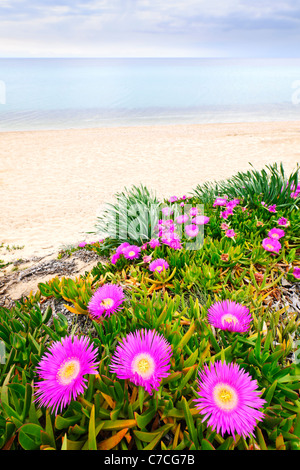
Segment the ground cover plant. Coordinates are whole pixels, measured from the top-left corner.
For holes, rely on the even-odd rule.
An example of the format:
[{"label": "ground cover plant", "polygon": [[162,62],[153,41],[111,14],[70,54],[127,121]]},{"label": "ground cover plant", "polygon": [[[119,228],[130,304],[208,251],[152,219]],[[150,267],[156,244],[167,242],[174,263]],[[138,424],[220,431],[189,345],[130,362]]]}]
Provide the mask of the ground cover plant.
[{"label": "ground cover plant", "polygon": [[[99,230],[114,227],[104,239],[75,248],[82,250],[93,250],[106,260],[76,279],[56,277],[38,286],[37,291],[17,302],[12,309],[0,308],[0,338],[2,347],[0,365],[0,448],[10,450],[162,450],[166,451],[213,450],[300,450],[300,370],[298,352],[299,331],[300,227],[298,170],[286,177],[282,166],[272,165],[267,170],[246,172],[219,184],[211,183],[198,187],[188,195],[174,195],[160,203],[146,187],[130,189],[118,196],[98,223]],[[63,311],[54,311],[49,300],[65,307]],[[284,285],[294,297],[288,297]],[[129,207],[129,221],[125,218]]]}]

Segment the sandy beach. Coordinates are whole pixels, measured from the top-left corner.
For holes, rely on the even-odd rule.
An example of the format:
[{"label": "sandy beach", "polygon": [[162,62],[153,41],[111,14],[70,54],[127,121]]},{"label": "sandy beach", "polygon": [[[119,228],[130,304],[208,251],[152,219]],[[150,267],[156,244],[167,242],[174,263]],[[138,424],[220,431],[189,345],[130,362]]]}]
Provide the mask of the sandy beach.
[{"label": "sandy beach", "polygon": [[[178,125],[42,131],[10,132],[0,132],[0,243],[4,243],[0,251],[0,258],[5,260],[40,255],[46,255],[67,245],[74,245],[83,240],[96,240],[95,236],[85,234],[94,230],[97,216],[103,209],[105,203],[113,200],[115,193],[134,184],[145,184],[160,196],[182,195],[188,193],[200,183],[227,178],[239,171],[249,169],[249,161],[258,169],[275,162],[282,162],[287,172],[293,171],[300,160],[300,122],[259,122],[224,124]],[[22,250],[6,250],[7,245],[25,246]]]}]

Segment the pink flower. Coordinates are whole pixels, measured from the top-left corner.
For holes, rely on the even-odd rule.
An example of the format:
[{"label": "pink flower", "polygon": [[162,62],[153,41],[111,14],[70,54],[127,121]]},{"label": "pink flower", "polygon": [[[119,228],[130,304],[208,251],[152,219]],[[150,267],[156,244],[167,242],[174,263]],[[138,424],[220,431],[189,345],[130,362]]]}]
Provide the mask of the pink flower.
[{"label": "pink flower", "polygon": [[142,259],[144,263],[150,263],[152,259],[152,255],[145,255]]},{"label": "pink flower", "polygon": [[298,267],[294,267],[293,274],[296,279],[300,279],[300,268]]},{"label": "pink flower", "polygon": [[183,202],[181,202],[180,205],[180,207],[184,207],[185,203]]},{"label": "pink flower", "polygon": [[209,222],[210,218],[206,216],[200,215],[198,216],[197,216],[192,219],[192,223],[194,224],[201,225],[207,224]]},{"label": "pink flower", "polygon": [[213,207],[220,206],[225,206],[227,203],[227,197],[225,198],[217,197],[213,204]]},{"label": "pink flower", "polygon": [[274,238],[268,237],[270,238],[266,238],[262,241],[262,245],[263,247],[266,251],[279,253],[280,248],[281,250],[281,245],[279,241]]},{"label": "pink flower", "polygon": [[196,225],[192,224],[185,226],[185,231],[187,235],[188,236],[192,238],[196,237],[198,235],[199,231],[199,227]]},{"label": "pink flower", "polygon": [[279,239],[285,235],[285,234],[284,230],[275,228],[271,229],[268,233],[268,236],[272,238]]},{"label": "pink flower", "polygon": [[122,243],[118,248],[117,246],[116,253],[117,254],[123,254],[124,249],[129,246],[129,243],[127,242]]},{"label": "pink flower", "polygon": [[85,242],[80,242],[78,245],[78,247],[82,248],[86,246],[87,243]]},{"label": "pink flower", "polygon": [[97,319],[103,316],[106,317],[106,316],[110,317],[114,313],[121,309],[121,304],[124,302],[125,298],[122,287],[114,284],[104,284],[95,291],[88,304],[88,310],[93,318]]},{"label": "pink flower", "polygon": [[181,241],[179,240],[173,240],[168,243],[166,243],[170,246],[169,247],[173,249],[178,250],[182,249]]},{"label": "pink flower", "polygon": [[184,215],[180,215],[175,219],[177,224],[182,224],[186,223],[189,219],[189,215],[187,214],[182,214]]},{"label": "pink flower", "polygon": [[282,217],[280,218],[279,218],[277,222],[278,224],[279,225],[287,227],[289,224],[289,223],[288,219],[287,219],[283,217]]},{"label": "pink flower", "polygon": [[163,207],[161,211],[162,211],[163,215],[169,216],[170,215],[174,212],[172,208],[168,207]]},{"label": "pink flower", "polygon": [[247,332],[250,328],[251,319],[251,315],[248,308],[234,301],[227,300],[215,302],[208,310],[208,321],[216,328],[229,331],[242,333]]},{"label": "pink flower", "polygon": [[276,213],[276,204],[269,206],[269,209],[268,207],[269,212]]},{"label": "pink flower", "polygon": [[34,401],[40,402],[40,406],[44,406],[51,409],[52,412],[56,414],[78,397],[87,387],[88,383],[87,374],[97,374],[98,362],[96,361],[98,352],[87,337],[68,336],[63,338],[59,341],[54,342],[42,358],[37,367],[37,373],[42,380],[35,383],[36,388]]},{"label": "pink flower", "polygon": [[192,207],[189,212],[190,216],[192,217],[197,215],[198,213],[198,209],[196,207]]},{"label": "pink flower", "polygon": [[230,238],[233,238],[236,234],[233,229],[228,229],[227,231],[226,229],[225,235]]},{"label": "pink flower", "polygon": [[172,203],[178,200],[177,196],[173,195],[175,196],[170,197],[168,202]]},{"label": "pink flower", "polygon": [[199,374],[198,387],[199,385],[198,397],[195,401],[200,414],[204,417],[202,421],[207,421],[207,426],[211,426],[213,431],[220,433],[224,436],[226,432],[231,433],[234,438],[236,433],[244,438],[254,436],[254,430],[258,421],[262,420],[264,415],[258,408],[262,408],[266,401],[260,398],[257,388],[257,381],[253,379],[245,370],[235,363],[228,364],[218,361],[209,366],[205,365],[203,370]]},{"label": "pink flower", "polygon": [[114,265],[115,265],[118,259],[119,259],[121,255],[120,253],[116,253],[112,255],[111,259],[111,263]]},{"label": "pink flower", "polygon": [[126,259],[130,259],[130,260],[139,258],[141,249],[138,246],[134,245],[130,245],[126,247],[125,247],[123,251],[124,256]]},{"label": "pink flower", "polygon": [[237,205],[239,204],[240,200],[235,198],[236,199],[234,199],[231,201],[227,202],[226,206],[227,210],[229,208],[233,209]]},{"label": "pink flower", "polygon": [[222,223],[221,225],[221,229],[224,230],[225,230],[229,229],[229,225],[226,223]]},{"label": "pink flower", "polygon": [[153,249],[156,247],[160,246],[160,244],[159,239],[151,239],[149,242],[150,247]]},{"label": "pink flower", "polygon": [[221,211],[220,216],[220,218],[227,219],[229,215],[229,213],[226,209],[225,211]]},{"label": "pink flower", "polygon": [[158,391],[162,378],[169,376],[170,362],[172,354],[172,347],[163,336],[154,331],[141,329],[142,330],[129,333],[126,337],[122,339],[117,346],[112,358],[110,369],[112,373],[116,373],[117,379],[128,379],[137,386],[142,386],[151,396],[154,390]]},{"label": "pink flower", "polygon": [[146,250],[148,245],[148,243],[144,243],[141,247],[141,250]]},{"label": "pink flower", "polygon": [[290,196],[295,199],[297,199],[300,193],[300,190],[298,190],[296,191],[291,193]]},{"label": "pink flower", "polygon": [[160,258],[151,262],[149,266],[150,271],[154,272],[155,271],[159,272],[159,273],[163,271],[163,270],[167,270],[169,268],[169,264],[164,259]]}]

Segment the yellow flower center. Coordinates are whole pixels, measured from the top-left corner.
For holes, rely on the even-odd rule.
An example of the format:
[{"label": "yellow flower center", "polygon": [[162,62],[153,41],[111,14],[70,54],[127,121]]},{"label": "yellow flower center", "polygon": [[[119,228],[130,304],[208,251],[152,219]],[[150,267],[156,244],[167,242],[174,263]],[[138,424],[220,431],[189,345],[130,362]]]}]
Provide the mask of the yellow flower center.
[{"label": "yellow flower center", "polygon": [[72,382],[78,375],[80,371],[80,364],[78,360],[76,359],[71,359],[64,362],[59,369],[58,374],[58,379],[61,384],[66,385]]},{"label": "yellow flower center", "polygon": [[137,373],[144,378],[146,378],[150,377],[153,373],[155,365],[153,359],[149,354],[145,353],[140,353],[133,359],[132,368],[133,372]]},{"label": "yellow flower center", "polygon": [[237,394],[235,390],[230,386],[228,384],[224,384],[220,383],[214,387],[213,394],[214,399],[216,403],[219,408],[225,411],[229,411],[235,408],[237,404],[238,400]]},{"label": "yellow flower center", "polygon": [[163,270],[163,266],[157,266],[156,269],[159,273],[160,272]]},{"label": "yellow flower center", "polygon": [[238,322],[238,319],[233,315],[228,313],[228,314],[223,315],[221,321],[222,319],[222,322],[223,326],[225,322],[229,323],[233,322],[234,324]]},{"label": "yellow flower center", "polygon": [[129,254],[129,256],[134,256],[135,255],[135,251],[130,251]]},{"label": "yellow flower center", "polygon": [[268,244],[266,245],[269,250],[273,250],[273,246],[270,244]]},{"label": "yellow flower center", "polygon": [[144,373],[148,371],[150,367],[150,364],[148,360],[146,359],[142,359],[138,362],[137,366],[138,370],[142,373]]},{"label": "yellow flower center", "polygon": [[102,306],[107,309],[108,308],[112,307],[113,303],[114,303],[113,299],[109,298],[105,299],[103,299],[101,303]]}]

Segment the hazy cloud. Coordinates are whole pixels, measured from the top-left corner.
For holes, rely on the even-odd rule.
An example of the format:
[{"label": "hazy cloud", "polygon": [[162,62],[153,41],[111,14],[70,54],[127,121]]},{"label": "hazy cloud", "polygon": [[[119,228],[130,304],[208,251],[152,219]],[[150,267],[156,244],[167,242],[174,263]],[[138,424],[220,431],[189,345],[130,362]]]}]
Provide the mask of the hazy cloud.
[{"label": "hazy cloud", "polygon": [[298,47],[300,40],[300,0],[225,0],[164,0],[90,0],[86,1],[68,0],[59,1],[47,0],[0,0],[0,56],[97,56],[101,57],[150,56],[156,57],[163,56],[250,56],[254,57],[299,56]]}]

